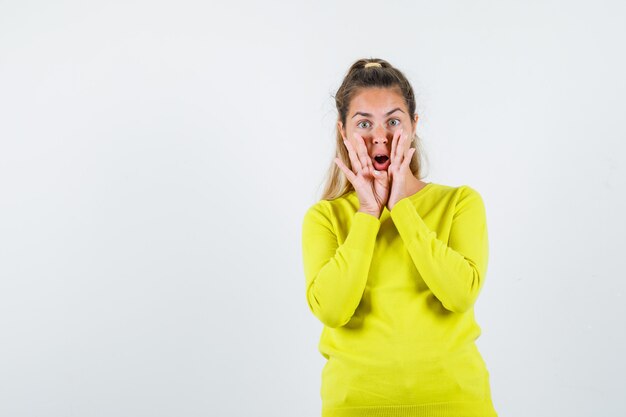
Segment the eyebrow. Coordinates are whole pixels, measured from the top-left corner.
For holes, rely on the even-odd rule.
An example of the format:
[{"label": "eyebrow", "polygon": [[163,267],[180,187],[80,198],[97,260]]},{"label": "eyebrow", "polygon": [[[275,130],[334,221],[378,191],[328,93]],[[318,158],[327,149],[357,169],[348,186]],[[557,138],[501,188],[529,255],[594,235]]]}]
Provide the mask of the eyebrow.
[{"label": "eyebrow", "polygon": [[[367,117],[372,117],[372,114],[361,112],[357,112],[351,117],[353,118],[358,115],[361,115]],[[386,113],[385,116],[387,116],[391,114],[396,111],[400,111],[404,113],[400,108],[396,108]]]}]

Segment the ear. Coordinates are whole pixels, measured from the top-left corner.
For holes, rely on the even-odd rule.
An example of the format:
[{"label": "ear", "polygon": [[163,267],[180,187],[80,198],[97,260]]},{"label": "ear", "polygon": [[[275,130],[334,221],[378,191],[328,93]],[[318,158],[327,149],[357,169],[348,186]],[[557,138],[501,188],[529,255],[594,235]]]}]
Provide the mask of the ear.
[{"label": "ear", "polygon": [[345,133],[343,129],[343,125],[341,121],[339,119],[337,122],[337,128],[339,131],[344,140],[347,140]]},{"label": "ear", "polygon": [[414,122],[413,124],[414,126],[412,134],[414,136],[416,132],[417,125],[418,119],[419,118],[417,113],[415,113],[414,116]]}]

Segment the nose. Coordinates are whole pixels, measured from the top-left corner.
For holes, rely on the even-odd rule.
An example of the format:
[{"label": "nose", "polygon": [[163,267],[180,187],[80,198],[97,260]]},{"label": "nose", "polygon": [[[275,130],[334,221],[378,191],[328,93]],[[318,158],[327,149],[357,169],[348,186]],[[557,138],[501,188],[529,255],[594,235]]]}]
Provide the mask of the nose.
[{"label": "nose", "polygon": [[379,144],[386,145],[388,140],[387,139],[387,132],[384,127],[379,126],[374,132],[373,135],[373,143],[375,144]]},{"label": "nose", "polygon": [[379,144],[386,145],[387,143],[387,139],[385,136],[379,137],[380,136],[375,136],[373,140],[374,145],[375,144]]}]

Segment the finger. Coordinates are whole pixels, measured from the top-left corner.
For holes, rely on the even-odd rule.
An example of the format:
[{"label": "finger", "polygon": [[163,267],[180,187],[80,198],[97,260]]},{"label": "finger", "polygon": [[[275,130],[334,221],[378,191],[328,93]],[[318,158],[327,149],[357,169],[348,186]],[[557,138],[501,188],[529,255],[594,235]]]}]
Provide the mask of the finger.
[{"label": "finger", "polygon": [[393,162],[393,159],[395,155],[395,150],[397,134],[397,131],[395,131],[393,135],[392,140],[390,154],[389,156],[391,161]]},{"label": "finger", "polygon": [[402,128],[400,131],[396,146],[396,165],[399,169],[402,165],[404,161],[405,157],[405,152],[406,152],[405,148],[406,136],[403,130]]},{"label": "finger", "polygon": [[368,171],[370,175],[380,176],[380,171],[377,171],[374,167],[371,159],[367,151],[367,149],[364,143],[362,145],[362,155],[366,162]]},{"label": "finger", "polygon": [[353,146],[350,142],[344,139],[344,144],[348,150],[349,158],[350,159],[353,170],[357,173],[361,171],[362,167],[359,161],[357,156],[356,151]]},{"label": "finger", "polygon": [[416,149],[414,148],[409,148],[411,149],[407,150],[406,155],[403,162],[401,169],[408,169],[409,166]]},{"label": "finger", "polygon": [[396,157],[396,153],[398,138],[401,133],[402,129],[395,131],[392,140],[392,144],[390,156],[392,162],[392,164]]},{"label": "finger", "polygon": [[356,132],[352,135],[357,143],[357,153],[362,167],[366,174],[374,175],[374,170],[365,145],[363,138]]},{"label": "finger", "polygon": [[406,150],[410,149],[412,141],[410,140],[409,136],[409,132],[407,132],[406,135],[405,139],[406,145]]},{"label": "finger", "polygon": [[335,158],[334,161],[344,173],[349,181],[354,185],[354,180],[356,177],[354,173],[346,166],[340,158]]},{"label": "finger", "polygon": [[387,184],[389,179],[388,176],[388,171],[384,170],[380,171],[376,171],[380,173],[376,176],[376,177],[375,181],[380,184],[382,185]]}]

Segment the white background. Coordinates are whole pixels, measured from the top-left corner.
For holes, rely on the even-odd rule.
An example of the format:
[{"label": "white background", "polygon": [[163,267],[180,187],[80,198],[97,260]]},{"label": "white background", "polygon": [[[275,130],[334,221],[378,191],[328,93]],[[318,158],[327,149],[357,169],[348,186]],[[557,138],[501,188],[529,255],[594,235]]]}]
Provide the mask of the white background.
[{"label": "white background", "polygon": [[322,326],[306,307],[300,243],[302,214],[320,195],[323,176],[332,161],[336,112],[332,97],[350,65],[359,58],[384,58],[404,72],[417,90],[420,135],[429,161],[425,181],[456,186],[466,183],[482,193],[487,209],[491,257],[485,285],[474,309],[483,335],[476,341],[491,374],[493,402],[500,416],[625,416],[625,386],[625,184],[626,6],[620,1],[406,1],[227,2],[137,1],[0,1],[0,416],[320,416],[320,374],[325,359],[316,351]]}]

